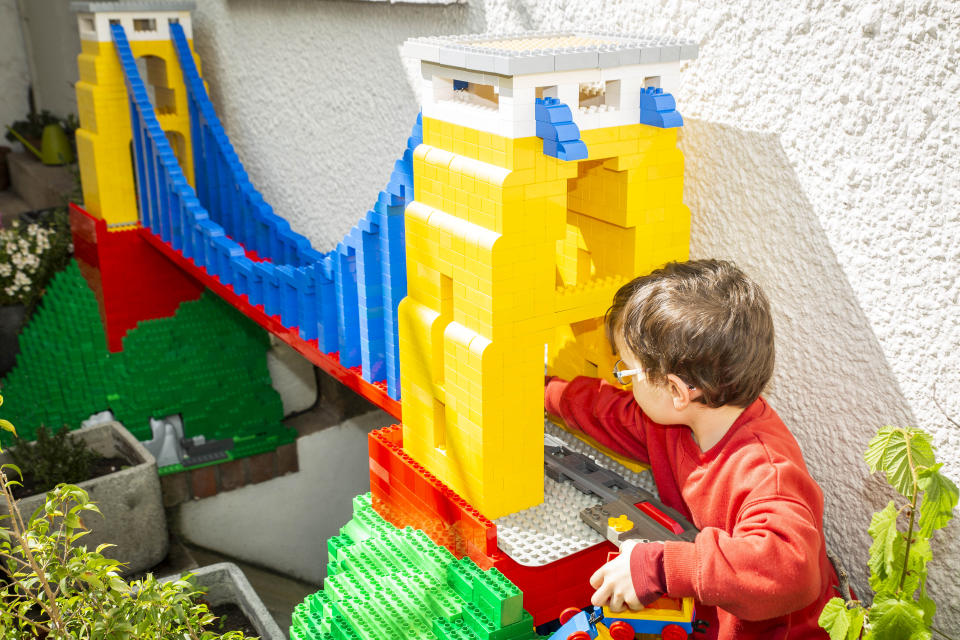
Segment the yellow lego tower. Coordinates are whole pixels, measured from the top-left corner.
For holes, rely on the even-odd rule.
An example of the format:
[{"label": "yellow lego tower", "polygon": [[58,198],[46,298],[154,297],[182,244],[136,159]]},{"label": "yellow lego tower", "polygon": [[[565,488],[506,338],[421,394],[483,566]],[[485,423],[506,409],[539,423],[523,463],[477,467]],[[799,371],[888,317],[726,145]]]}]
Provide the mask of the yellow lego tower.
[{"label": "yellow lego tower", "polygon": [[676,145],[677,113],[641,112],[642,97],[673,103],[669,95],[655,96],[644,87],[676,87],[681,59],[696,57],[696,44],[610,35],[564,33],[422,38],[407,41],[403,54],[421,60],[423,143],[414,153],[414,200],[405,211],[408,294],[399,307],[400,352],[404,450],[491,519],[541,503],[543,498],[543,377],[545,344],[553,373],[567,377],[583,374],[612,377],[613,357],[602,330],[602,317],[619,285],[666,262],[688,258],[689,211],[682,201],[683,158]]},{"label": "yellow lego tower", "polygon": [[132,137],[129,106],[123,73],[111,37],[110,24],[117,22],[123,25],[160,122],[188,180],[193,184],[193,174],[190,123],[185,89],[179,63],[169,32],[169,22],[181,23],[192,45],[191,10],[195,9],[195,2],[158,1],[145,2],[75,2],[71,5],[77,16],[82,48],[78,59],[79,80],[76,86],[80,127],[77,132],[77,149],[86,211],[95,218],[104,219],[111,228],[137,223],[138,216],[131,146]]}]

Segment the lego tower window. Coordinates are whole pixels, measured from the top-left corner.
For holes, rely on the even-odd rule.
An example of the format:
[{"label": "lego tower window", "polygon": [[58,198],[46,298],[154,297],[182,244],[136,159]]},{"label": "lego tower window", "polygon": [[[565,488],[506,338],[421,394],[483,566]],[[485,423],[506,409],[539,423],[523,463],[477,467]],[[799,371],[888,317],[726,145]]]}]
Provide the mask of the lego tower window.
[{"label": "lego tower window", "polygon": [[584,285],[593,280],[612,276],[631,277],[634,265],[635,243],[634,229],[627,225],[627,171],[614,171],[604,166],[604,160],[584,161],[578,165],[578,176],[567,181],[567,231],[565,237],[557,243],[558,286]]},{"label": "lego tower window", "polygon": [[620,108],[620,80],[611,80],[604,82],[580,83],[579,88],[579,110],[586,112],[605,111]]},{"label": "lego tower window", "polygon": [[646,78],[645,76],[643,86],[646,87],[652,87],[661,88],[661,76],[651,76]]},{"label": "lego tower window", "polygon": [[156,19],[134,19],[133,22],[134,31],[139,32],[156,31],[157,28],[156,23]]},{"label": "lego tower window", "polygon": [[149,98],[158,116],[171,115],[176,114],[175,101],[175,92],[169,86],[166,63],[162,58],[147,55],[137,59],[137,65],[139,73],[144,80]]},{"label": "lego tower window", "polygon": [[434,98],[435,102],[454,102],[458,104],[474,107],[484,110],[499,110],[499,93],[498,88],[492,85],[469,82],[434,76],[433,80]]}]

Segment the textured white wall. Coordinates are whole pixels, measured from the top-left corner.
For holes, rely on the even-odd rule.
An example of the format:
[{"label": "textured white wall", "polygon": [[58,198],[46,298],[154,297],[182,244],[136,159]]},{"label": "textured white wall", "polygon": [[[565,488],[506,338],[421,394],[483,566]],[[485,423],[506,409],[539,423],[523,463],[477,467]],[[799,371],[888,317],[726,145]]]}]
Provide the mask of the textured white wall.
[{"label": "textured white wall", "polygon": [[[880,481],[866,476],[861,453],[879,425],[918,425],[932,431],[950,477],[960,481],[960,431],[948,423],[940,409],[960,420],[960,319],[960,77],[957,72],[960,4],[952,0],[839,1],[702,3],[689,0],[471,0],[471,5],[437,8],[311,0],[202,0],[195,15],[196,43],[219,115],[252,179],[276,211],[323,250],[331,248],[374,201],[403,145],[418,108],[409,69],[396,54],[404,38],[420,35],[530,29],[587,28],[685,36],[701,43],[700,58],[686,65],[676,101],[687,122],[680,139],[687,161],[685,197],[693,212],[692,254],[733,258],[765,285],[777,310],[778,368],[769,397],[803,445],[809,468],[827,494],[827,539],[854,575],[858,591],[866,593],[867,523],[890,496]],[[960,545],[960,522],[940,533],[930,590],[940,603],[938,627],[960,629]]]},{"label": "textured white wall", "polygon": [[[0,0],[0,132],[6,133],[6,126],[18,120],[24,119],[29,109],[28,99],[29,77],[26,54],[16,0]],[[0,145],[11,146],[8,142],[0,134]]]},{"label": "textured white wall", "polygon": [[[767,287],[777,311],[779,360],[770,398],[803,445],[809,467],[827,494],[827,540],[853,573],[859,592],[865,592],[869,515],[889,498],[881,483],[867,477],[861,452],[881,424],[920,425],[932,431],[951,477],[960,480],[960,434],[944,418],[934,399],[956,420],[960,415],[956,391],[960,377],[958,304],[960,260],[960,111],[957,49],[960,38],[960,4],[948,1],[878,3],[810,1],[799,7],[761,1],[715,6],[689,1],[473,0],[468,7],[429,8],[310,1],[214,0],[202,3],[196,17],[197,44],[220,115],[253,179],[278,212],[322,249],[329,249],[372,202],[385,181],[418,109],[407,69],[396,51],[406,37],[427,34],[572,27],[687,36],[701,43],[700,57],[685,68],[677,105],[688,121],[680,140],[687,159],[686,200],[693,212],[692,255],[734,258]],[[958,537],[960,522],[941,534],[930,584],[941,605],[940,627],[960,628],[960,548],[943,540]]]}]

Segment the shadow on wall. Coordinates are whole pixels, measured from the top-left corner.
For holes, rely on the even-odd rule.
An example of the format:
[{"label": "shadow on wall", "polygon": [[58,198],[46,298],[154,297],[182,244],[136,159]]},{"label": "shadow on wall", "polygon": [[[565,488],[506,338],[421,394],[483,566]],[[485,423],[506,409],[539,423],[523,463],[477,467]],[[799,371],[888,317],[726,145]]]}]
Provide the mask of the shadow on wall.
[{"label": "shadow on wall", "polygon": [[[817,218],[813,203],[818,194],[806,193],[775,134],[754,132],[688,118],[679,137],[686,161],[684,200],[692,210],[691,257],[732,258],[764,287],[773,306],[777,331],[777,368],[767,396],[802,445],[808,467],[825,492],[825,525],[828,544],[852,574],[854,587],[861,597],[869,594],[867,575],[868,526],[873,512],[882,508],[894,495],[880,477],[869,477],[862,455],[877,429],[885,424],[912,425],[916,423],[870,326]],[[946,629],[960,627],[960,579],[948,569],[960,565],[960,549],[943,541],[960,536],[960,524],[956,520],[935,539],[929,584],[931,594],[940,605],[936,626]]]},{"label": "shadow on wall", "polygon": [[395,5],[388,2],[349,2],[306,0],[209,0],[199,3],[194,15],[195,46],[201,58],[202,72],[218,114],[251,179],[277,213],[321,251],[330,250],[374,202],[387,181],[416,116],[419,106],[398,48],[408,37],[481,31],[486,21],[483,5]]}]

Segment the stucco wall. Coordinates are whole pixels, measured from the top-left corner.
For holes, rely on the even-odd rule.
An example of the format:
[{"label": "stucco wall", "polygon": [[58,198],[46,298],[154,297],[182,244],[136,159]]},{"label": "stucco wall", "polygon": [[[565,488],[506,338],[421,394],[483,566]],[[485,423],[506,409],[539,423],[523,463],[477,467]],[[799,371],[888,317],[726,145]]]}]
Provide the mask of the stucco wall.
[{"label": "stucco wall", "polygon": [[[767,287],[777,311],[779,363],[769,397],[802,442],[810,470],[826,491],[827,540],[853,573],[859,591],[865,593],[869,514],[889,499],[878,480],[867,478],[861,452],[879,425],[920,424],[933,432],[950,475],[960,479],[960,433],[945,420],[933,397],[956,419],[960,413],[955,391],[960,377],[958,304],[960,251],[958,140],[960,136],[959,83],[956,66],[960,26],[956,2],[895,3],[811,2],[796,10],[771,2],[739,2],[723,8],[704,8],[698,2],[564,1],[473,1],[468,7],[408,7],[308,1],[216,0],[202,3],[196,17],[197,44],[220,115],[252,177],[276,210],[322,249],[329,249],[374,200],[405,140],[417,108],[408,70],[396,53],[404,38],[423,34],[572,27],[682,35],[701,43],[699,59],[687,65],[677,100],[687,122],[680,141],[687,158],[686,199],[693,212],[692,255],[734,258]],[[959,548],[943,542],[960,534],[959,522],[942,534],[930,587],[941,603],[940,626],[960,626]]]},{"label": "stucco wall", "polygon": [[[867,477],[861,454],[874,431],[883,424],[921,425],[933,433],[948,474],[960,481],[960,429],[950,426],[942,411],[960,420],[960,322],[957,311],[960,300],[960,77],[957,72],[960,4],[947,0],[867,2],[811,0],[791,9],[783,3],[741,1],[717,7],[686,0],[639,3],[629,0],[472,0],[468,6],[424,7],[311,0],[202,0],[195,16],[196,42],[213,98],[229,135],[253,180],[276,211],[321,249],[329,249],[374,201],[403,145],[418,108],[408,67],[397,55],[399,43],[413,35],[530,29],[587,28],[685,36],[701,43],[699,58],[686,66],[676,102],[687,121],[680,140],[687,159],[685,198],[693,212],[692,255],[734,258],[767,287],[777,312],[778,366],[769,397],[804,447],[809,469],[826,491],[827,541],[852,572],[859,592],[867,592],[865,567],[870,514],[890,498],[880,481]],[[960,551],[958,522],[939,535],[929,586],[940,603],[939,627],[960,629]]]},{"label": "stucco wall", "polygon": [[[21,27],[16,0],[0,0],[0,132],[6,133],[6,126],[25,117],[29,109],[28,100],[29,76],[25,49],[21,31]],[[0,134],[0,145],[10,145]]]}]

